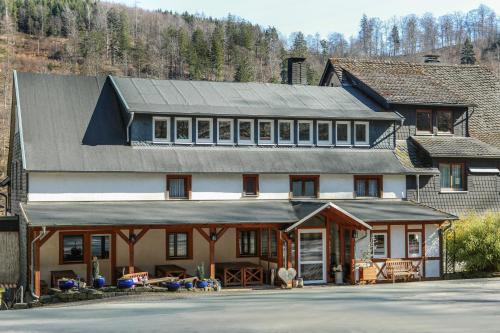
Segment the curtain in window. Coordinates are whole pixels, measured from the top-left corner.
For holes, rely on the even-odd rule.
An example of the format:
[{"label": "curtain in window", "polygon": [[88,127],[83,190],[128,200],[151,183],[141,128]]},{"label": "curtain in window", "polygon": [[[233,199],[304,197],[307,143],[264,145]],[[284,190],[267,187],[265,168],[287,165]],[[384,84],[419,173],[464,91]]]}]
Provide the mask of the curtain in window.
[{"label": "curtain in window", "polygon": [[413,234],[408,234],[408,252],[409,256],[420,256],[420,237],[421,237],[420,233],[411,233]]},{"label": "curtain in window", "polygon": [[187,233],[173,233],[169,234],[169,256],[172,257],[187,257],[188,255],[188,237]]},{"label": "curtain in window", "polygon": [[463,188],[462,179],[462,165],[460,164],[453,164],[452,167],[452,182],[453,182],[451,187],[452,187],[455,189],[461,189]]},{"label": "curtain in window", "polygon": [[277,235],[275,230],[271,230],[271,234],[270,249],[270,257],[274,258],[277,257]]},{"label": "curtain in window", "polygon": [[302,196],[302,181],[300,180],[294,180],[292,183],[292,190],[293,196]]},{"label": "curtain in window", "polygon": [[373,252],[374,256],[386,256],[385,241],[385,234],[375,234],[373,237]]},{"label": "curtain in window", "polygon": [[269,246],[268,241],[269,243],[269,229],[262,229],[261,232],[261,250],[262,256],[267,256],[269,252],[268,250]]},{"label": "curtain in window", "polygon": [[451,188],[450,179],[450,165],[448,164],[440,164],[439,168],[440,170],[441,184],[441,188]]},{"label": "curtain in window", "polygon": [[243,255],[255,255],[257,254],[256,239],[256,231],[240,231],[240,254]]},{"label": "curtain in window", "polygon": [[315,182],[312,180],[306,180],[305,183],[305,196],[311,197],[315,196]]},{"label": "curtain in window", "polygon": [[375,197],[379,196],[378,195],[378,181],[375,179],[369,179],[368,182],[368,196]]},{"label": "curtain in window", "polygon": [[365,181],[363,180],[356,180],[356,195],[360,197],[362,197],[366,196],[365,189]]},{"label": "curtain in window", "polygon": [[183,178],[180,178],[176,179],[170,179],[169,184],[170,185],[169,192],[169,196],[175,198],[181,198],[186,197],[185,188],[185,179]]}]

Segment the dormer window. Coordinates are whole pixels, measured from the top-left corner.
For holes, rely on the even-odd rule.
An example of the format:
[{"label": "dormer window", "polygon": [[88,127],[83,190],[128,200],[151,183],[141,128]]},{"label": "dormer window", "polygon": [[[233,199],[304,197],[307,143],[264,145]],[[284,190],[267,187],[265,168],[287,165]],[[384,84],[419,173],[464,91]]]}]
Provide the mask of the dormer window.
[{"label": "dormer window", "polygon": [[416,110],[416,128],[417,134],[430,134],[433,132],[432,127],[432,111],[430,110]]},{"label": "dormer window", "polygon": [[254,144],[254,134],[253,136],[254,128],[254,121],[250,119],[242,119],[238,120],[238,144],[249,145]]},{"label": "dormer window", "polygon": [[168,142],[170,141],[169,132],[169,118],[161,117],[154,117],[153,120],[153,142]]},{"label": "dormer window", "polygon": [[370,145],[369,144],[369,123],[367,122],[355,122],[354,125],[354,131],[355,145],[362,146]]},{"label": "dormer window", "polygon": [[452,134],[453,132],[453,115],[452,111],[448,110],[439,110],[438,109],[436,118],[438,134]]},{"label": "dormer window", "polygon": [[192,135],[191,118],[175,118],[175,142],[178,143],[192,143]]},{"label": "dormer window", "polygon": [[258,123],[258,143],[261,144],[270,144],[274,143],[274,121],[272,120],[259,120]]},{"label": "dormer window", "polygon": [[331,122],[329,121],[318,121],[317,124],[317,144],[320,145],[330,145],[331,143]]},{"label": "dormer window", "polygon": [[199,143],[213,143],[212,128],[212,119],[210,118],[200,118],[196,119],[196,133],[197,131],[196,142]]},{"label": "dormer window", "polygon": [[312,131],[313,121],[299,120],[298,123],[298,144],[301,145],[312,145],[313,141],[313,129]]},{"label": "dormer window", "polygon": [[294,140],[293,129],[293,120],[279,120],[278,125],[278,129],[279,133],[278,138],[278,144],[283,145],[288,145],[293,144]]},{"label": "dormer window", "polygon": [[233,120],[231,119],[219,119],[217,120],[218,126],[217,142],[220,144],[233,144],[233,136],[234,138],[233,129]]},{"label": "dormer window", "polygon": [[350,145],[351,143],[350,128],[350,122],[346,121],[337,121],[336,124],[336,145],[342,146],[345,145]]}]

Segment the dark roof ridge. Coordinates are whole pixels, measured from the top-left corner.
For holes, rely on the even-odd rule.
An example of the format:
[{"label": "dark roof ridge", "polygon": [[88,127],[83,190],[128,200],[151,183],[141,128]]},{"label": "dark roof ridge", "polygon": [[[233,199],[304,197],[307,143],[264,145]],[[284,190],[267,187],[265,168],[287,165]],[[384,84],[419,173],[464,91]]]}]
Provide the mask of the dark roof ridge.
[{"label": "dark roof ridge", "polygon": [[448,67],[471,68],[483,68],[491,71],[487,66],[483,64],[465,65],[460,64],[438,63],[423,63],[405,60],[392,59],[380,58],[357,58],[337,57],[333,57],[328,59],[334,65],[336,61],[353,62],[374,63],[395,64],[399,64],[421,66],[425,67],[429,66],[438,67]]}]

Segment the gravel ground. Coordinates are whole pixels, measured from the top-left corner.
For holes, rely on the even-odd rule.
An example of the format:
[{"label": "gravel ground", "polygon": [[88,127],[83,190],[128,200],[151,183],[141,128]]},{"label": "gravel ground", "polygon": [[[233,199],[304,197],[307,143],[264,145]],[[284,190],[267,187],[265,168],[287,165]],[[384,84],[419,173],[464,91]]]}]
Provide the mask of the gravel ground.
[{"label": "gravel ground", "polygon": [[215,294],[201,294],[176,295],[144,294],[139,296],[115,298],[100,301],[68,304],[25,310],[0,312],[0,332],[198,332],[333,332],[500,332],[500,279],[477,279],[470,280],[435,281],[364,286],[322,286],[290,290],[230,291]]}]

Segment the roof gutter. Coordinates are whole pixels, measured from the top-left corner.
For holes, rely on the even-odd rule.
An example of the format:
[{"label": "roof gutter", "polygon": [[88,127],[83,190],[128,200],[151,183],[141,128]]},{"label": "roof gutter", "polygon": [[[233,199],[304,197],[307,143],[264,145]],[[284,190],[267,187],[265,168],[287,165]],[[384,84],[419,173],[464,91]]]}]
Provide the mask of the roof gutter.
[{"label": "roof gutter", "polygon": [[286,229],[284,231],[288,233],[302,224],[312,217],[316,215],[325,209],[329,208],[333,208],[337,210],[341,213],[351,218],[365,227],[366,229],[370,230],[373,228],[362,220],[351,214],[338,206],[331,202],[327,203],[311,213],[301,219]]},{"label": "roof gutter", "polygon": [[129,116],[128,122],[126,126],[126,132],[127,142],[130,143],[130,128],[134,118],[134,112],[130,110],[128,104],[123,96],[122,92],[121,92],[113,78],[112,75],[107,76],[110,80],[111,84],[118,96],[118,99],[121,105],[125,110]]}]

